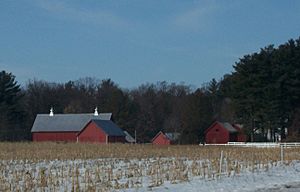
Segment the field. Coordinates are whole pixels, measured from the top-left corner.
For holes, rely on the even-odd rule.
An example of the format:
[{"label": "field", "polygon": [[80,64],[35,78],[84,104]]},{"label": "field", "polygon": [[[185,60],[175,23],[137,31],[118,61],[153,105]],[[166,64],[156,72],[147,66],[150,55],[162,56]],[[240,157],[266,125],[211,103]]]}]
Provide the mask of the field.
[{"label": "field", "polygon": [[[226,191],[259,190],[260,186],[269,185],[273,187],[274,182],[281,184],[300,182],[300,148],[286,148],[282,151],[278,148],[257,148],[221,146],[179,146],[161,147],[150,145],[137,145],[115,144],[104,145],[96,144],[62,143],[34,143],[0,143],[0,191],[150,191],[180,191],[185,189],[189,191],[200,191],[199,186],[205,191]],[[289,180],[284,182],[284,178]]]}]

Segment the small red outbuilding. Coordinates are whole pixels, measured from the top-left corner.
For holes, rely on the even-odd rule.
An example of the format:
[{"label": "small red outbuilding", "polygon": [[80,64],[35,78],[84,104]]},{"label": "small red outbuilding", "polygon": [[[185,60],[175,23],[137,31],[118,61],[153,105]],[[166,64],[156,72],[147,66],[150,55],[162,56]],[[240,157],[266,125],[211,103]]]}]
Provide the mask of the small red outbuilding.
[{"label": "small red outbuilding", "polygon": [[92,120],[78,133],[77,138],[78,136],[78,141],[83,142],[90,142],[107,143],[111,143],[120,142],[124,143],[125,141],[125,134],[116,124],[109,120]]},{"label": "small red outbuilding", "polygon": [[152,144],[161,145],[167,145],[174,144],[178,139],[180,135],[179,133],[164,133],[161,131],[159,132],[158,132],[152,140]]},{"label": "small red outbuilding", "polygon": [[205,142],[208,144],[224,144],[228,142],[245,142],[247,138],[245,134],[243,132],[240,126],[239,126],[235,124],[231,124],[227,122],[224,123],[216,121],[205,131]]}]

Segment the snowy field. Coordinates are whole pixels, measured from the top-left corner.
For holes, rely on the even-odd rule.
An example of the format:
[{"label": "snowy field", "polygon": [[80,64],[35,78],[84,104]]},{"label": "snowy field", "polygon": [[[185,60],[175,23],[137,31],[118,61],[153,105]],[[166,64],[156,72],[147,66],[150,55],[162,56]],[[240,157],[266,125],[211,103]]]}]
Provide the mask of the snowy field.
[{"label": "snowy field", "polygon": [[[230,192],[243,192],[241,191],[250,192],[280,192],[278,191],[299,192],[300,190],[300,162],[293,162],[289,165],[279,165],[268,170],[269,171],[248,172],[242,173],[238,175],[229,177],[225,176],[219,179],[211,180],[207,180],[195,177],[188,182],[175,185],[166,184],[165,186],[159,187],[152,191],[172,191],[177,192],[184,191],[188,192],[189,191],[193,192],[200,191],[198,192],[214,191],[219,192],[223,191]],[[148,191],[145,188],[144,191]]]},{"label": "snowy field", "polygon": [[267,191],[300,191],[300,161],[293,161],[289,163],[273,162],[263,165],[239,165],[228,167],[225,158],[222,167],[221,175],[213,167],[213,162],[209,161],[172,158],[165,158],[135,159],[129,160],[104,158],[106,159],[88,160],[71,160],[63,161],[57,160],[34,163],[29,161],[1,161],[0,191],[96,191],[172,191],[176,192],[187,191]]},{"label": "snowy field", "polygon": [[206,147],[200,146],[180,146],[160,147],[149,145],[124,145],[120,144],[110,145],[59,143],[0,143],[0,191],[114,191],[118,192],[153,191],[189,192],[198,191],[219,191],[277,192],[282,191],[293,192],[300,191],[300,148],[287,148],[283,150],[279,148],[252,148],[225,146],[227,147],[217,146]]}]

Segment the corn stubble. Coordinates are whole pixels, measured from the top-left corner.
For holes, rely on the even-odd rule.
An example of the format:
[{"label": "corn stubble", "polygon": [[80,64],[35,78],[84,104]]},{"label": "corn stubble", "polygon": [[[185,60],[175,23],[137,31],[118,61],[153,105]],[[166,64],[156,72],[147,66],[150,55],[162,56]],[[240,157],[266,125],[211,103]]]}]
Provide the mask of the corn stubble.
[{"label": "corn stubble", "polygon": [[137,189],[147,186],[149,189],[168,183],[174,184],[196,179],[209,180],[219,179],[223,177],[234,177],[244,172],[252,172],[254,173],[266,171],[273,167],[283,163],[288,164],[294,160],[300,160],[300,148],[284,148],[284,160],[282,163],[279,148],[249,148],[222,146],[198,146],[194,145],[166,146],[115,144],[104,145],[98,144],[66,143],[29,143],[0,143],[0,191],[102,191],[107,191],[122,190],[130,188]]}]

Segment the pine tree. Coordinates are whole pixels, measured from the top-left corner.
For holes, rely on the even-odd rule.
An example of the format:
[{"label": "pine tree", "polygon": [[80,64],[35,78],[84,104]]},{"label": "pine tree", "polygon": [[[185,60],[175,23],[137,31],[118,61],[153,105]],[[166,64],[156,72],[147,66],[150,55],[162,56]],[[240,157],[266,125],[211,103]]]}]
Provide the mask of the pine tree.
[{"label": "pine tree", "polygon": [[283,139],[285,135],[285,129],[291,126],[294,119],[297,118],[296,112],[300,107],[300,39],[296,40],[290,40],[285,44],[281,45],[277,48],[275,48],[271,45],[262,49],[259,53],[244,56],[234,67],[235,71],[230,77],[232,84],[232,96],[236,109],[236,114],[239,118],[240,122],[247,126],[252,136],[257,129],[260,129],[261,136],[266,137],[267,130],[271,130],[271,140],[275,140],[276,133],[280,134]]},{"label": "pine tree", "polygon": [[21,93],[20,85],[17,85],[15,78],[12,74],[2,71],[0,74],[0,140],[12,140],[19,139],[23,137],[24,132],[20,132],[22,120],[24,115],[22,111],[21,104],[21,100],[23,96]]}]

